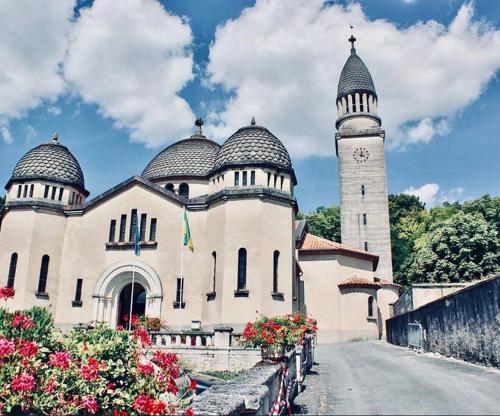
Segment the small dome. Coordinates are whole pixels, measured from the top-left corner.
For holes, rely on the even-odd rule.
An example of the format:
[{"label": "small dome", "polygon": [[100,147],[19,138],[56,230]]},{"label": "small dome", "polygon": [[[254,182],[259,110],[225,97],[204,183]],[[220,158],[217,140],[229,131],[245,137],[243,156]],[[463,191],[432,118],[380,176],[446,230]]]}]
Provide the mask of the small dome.
[{"label": "small dome", "polygon": [[216,156],[220,148],[219,144],[200,135],[194,135],[189,138],[175,143],[165,149],[152,159],[141,175],[147,179],[158,179],[167,177],[184,176],[196,176],[205,177],[212,170]]},{"label": "small dome", "polygon": [[57,136],[55,136],[51,143],[42,144],[27,152],[19,161],[15,167],[9,182],[17,180],[43,179],[48,180],[52,180],[73,186],[85,192],[84,176],[81,168],[77,160],[69,150],[68,148],[58,143]]},{"label": "small dome", "polygon": [[290,170],[292,166],[290,157],[285,147],[280,140],[264,127],[254,125],[254,121],[252,119],[252,125],[241,128],[225,141],[218,153],[216,158],[214,167],[215,169],[229,165],[236,165],[244,163],[267,163]]},{"label": "small dome", "polygon": [[352,49],[350,57],[347,60],[342,70],[339,81],[337,99],[339,99],[349,94],[360,93],[370,93],[376,97],[375,87],[370,73],[362,60],[356,53],[355,49]]}]

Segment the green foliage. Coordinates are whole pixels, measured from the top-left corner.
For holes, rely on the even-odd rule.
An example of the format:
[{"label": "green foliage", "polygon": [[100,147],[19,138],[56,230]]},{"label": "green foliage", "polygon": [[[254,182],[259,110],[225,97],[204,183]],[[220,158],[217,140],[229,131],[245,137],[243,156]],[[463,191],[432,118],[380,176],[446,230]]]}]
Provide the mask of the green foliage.
[{"label": "green foliage", "polygon": [[340,208],[337,206],[326,207],[322,206],[310,213],[305,215],[300,213],[297,215],[297,219],[306,219],[308,223],[308,228],[310,233],[333,241],[340,242],[341,238],[340,212]]},{"label": "green foliage", "polygon": [[243,371],[204,371],[203,374],[204,374],[227,381],[231,380],[237,377],[243,373]]}]

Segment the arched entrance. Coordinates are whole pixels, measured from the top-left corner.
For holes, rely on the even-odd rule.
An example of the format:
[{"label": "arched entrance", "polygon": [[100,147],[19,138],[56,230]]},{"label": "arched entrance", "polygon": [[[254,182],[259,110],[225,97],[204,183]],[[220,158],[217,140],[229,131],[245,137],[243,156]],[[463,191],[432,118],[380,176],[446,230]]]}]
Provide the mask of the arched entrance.
[{"label": "arched entrance", "polygon": [[[130,313],[132,290],[132,283],[128,283],[121,291],[119,296],[118,311],[117,324],[124,328],[128,328],[128,324]],[[146,305],[146,291],[142,285],[138,283],[134,283],[132,306],[132,315],[136,315],[140,317],[145,315]]]},{"label": "arched entrance", "polygon": [[140,261],[136,261],[134,264],[124,261],[112,265],[105,270],[103,272],[97,281],[93,293],[93,321],[105,322],[114,327],[121,324],[125,327],[123,320],[123,316],[130,312],[130,297],[132,286],[132,279],[135,282],[132,312],[152,317],[161,317],[162,287],[159,277],[155,270],[148,265]]}]

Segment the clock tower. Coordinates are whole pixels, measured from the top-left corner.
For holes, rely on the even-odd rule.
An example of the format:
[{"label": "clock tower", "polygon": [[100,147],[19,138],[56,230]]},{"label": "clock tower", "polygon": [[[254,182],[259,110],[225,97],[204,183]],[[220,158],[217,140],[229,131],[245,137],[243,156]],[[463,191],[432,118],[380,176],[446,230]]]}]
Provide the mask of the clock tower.
[{"label": "clock tower", "polygon": [[351,34],[351,52],[341,72],[336,102],[338,113],[336,124],[337,132],[335,137],[336,151],[339,163],[340,198],[341,212],[341,243],[379,255],[380,260],[374,276],[392,281],[392,265],[387,186],[384,151],[385,131],[381,129],[381,120],[377,113],[378,99],[372,78],[365,64],[357,54],[354,45],[356,40]]}]

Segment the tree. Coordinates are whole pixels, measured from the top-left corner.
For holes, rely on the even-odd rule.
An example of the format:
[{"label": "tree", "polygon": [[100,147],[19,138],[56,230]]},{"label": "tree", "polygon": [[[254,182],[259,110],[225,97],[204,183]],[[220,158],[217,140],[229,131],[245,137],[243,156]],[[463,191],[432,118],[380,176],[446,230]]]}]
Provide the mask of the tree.
[{"label": "tree", "polygon": [[297,219],[306,219],[308,224],[309,231],[312,234],[334,241],[341,242],[340,212],[340,208],[337,206],[326,207],[322,206],[310,213],[305,215],[300,213],[297,215]]},{"label": "tree", "polygon": [[500,241],[494,227],[486,221],[481,213],[465,213],[460,211],[444,221],[433,224],[429,232],[425,233],[415,241],[413,253],[407,258],[401,268],[400,279],[401,283],[408,284],[422,282],[466,282],[484,277],[500,269]]},{"label": "tree", "polygon": [[498,237],[500,234],[500,197],[492,197],[488,194],[483,194],[480,198],[473,200],[467,201],[463,203],[462,210],[467,213],[480,213],[488,223],[496,229]]}]

